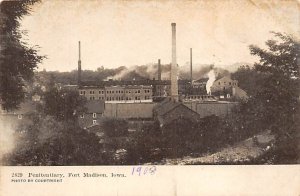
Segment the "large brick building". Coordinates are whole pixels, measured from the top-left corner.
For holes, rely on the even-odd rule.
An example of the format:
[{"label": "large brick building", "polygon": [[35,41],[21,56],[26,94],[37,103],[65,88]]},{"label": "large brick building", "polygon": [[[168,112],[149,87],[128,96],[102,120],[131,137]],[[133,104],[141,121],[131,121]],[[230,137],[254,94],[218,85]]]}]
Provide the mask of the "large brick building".
[{"label": "large brick building", "polygon": [[152,95],[153,97],[152,90],[152,86],[146,85],[118,85],[114,86],[103,86],[105,87],[97,86],[83,86],[79,88],[79,93],[81,96],[85,96],[88,100],[102,100],[106,102],[123,101],[147,101],[152,101]]}]

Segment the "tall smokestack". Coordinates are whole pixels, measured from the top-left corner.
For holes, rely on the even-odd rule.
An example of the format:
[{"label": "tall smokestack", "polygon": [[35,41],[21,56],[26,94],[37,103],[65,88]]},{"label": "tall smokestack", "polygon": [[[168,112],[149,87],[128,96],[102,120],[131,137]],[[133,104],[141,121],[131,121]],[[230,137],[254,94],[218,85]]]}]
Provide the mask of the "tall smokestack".
[{"label": "tall smokestack", "polygon": [[171,24],[172,28],[172,56],[171,73],[171,98],[175,100],[176,101],[178,101],[178,87],[177,74],[178,76],[177,68],[176,51],[176,23],[173,23]]},{"label": "tall smokestack", "polygon": [[192,65],[192,48],[190,48],[190,77],[191,83],[192,85],[193,78]]},{"label": "tall smokestack", "polygon": [[159,58],[158,60],[158,79],[160,82],[161,78],[161,63]]},{"label": "tall smokestack", "polygon": [[78,87],[81,83],[81,45],[79,40],[79,52],[78,67]]}]

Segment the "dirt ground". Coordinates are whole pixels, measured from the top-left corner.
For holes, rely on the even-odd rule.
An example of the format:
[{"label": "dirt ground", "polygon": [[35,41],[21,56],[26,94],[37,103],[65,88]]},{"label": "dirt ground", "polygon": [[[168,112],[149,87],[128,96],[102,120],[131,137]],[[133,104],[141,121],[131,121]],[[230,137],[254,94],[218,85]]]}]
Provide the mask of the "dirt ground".
[{"label": "dirt ground", "polygon": [[207,164],[216,164],[220,163],[225,164],[232,164],[240,162],[245,162],[257,157],[261,155],[267,151],[272,147],[272,143],[275,139],[274,135],[271,134],[270,131],[266,131],[247,139],[232,146],[226,147],[215,153],[209,154],[199,157],[193,158],[195,157],[185,157],[177,159],[166,159],[162,161],[162,164],[169,165],[174,165]]}]

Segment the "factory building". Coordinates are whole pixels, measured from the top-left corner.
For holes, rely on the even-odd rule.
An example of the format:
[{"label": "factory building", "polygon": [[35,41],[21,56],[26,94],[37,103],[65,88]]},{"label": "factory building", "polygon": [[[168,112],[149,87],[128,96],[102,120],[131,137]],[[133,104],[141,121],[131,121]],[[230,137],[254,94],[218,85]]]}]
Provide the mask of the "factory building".
[{"label": "factory building", "polygon": [[230,100],[234,99],[236,100],[243,99],[247,99],[248,97],[246,92],[242,89],[238,87],[238,81],[236,80],[232,80],[229,76],[225,76],[215,81],[211,87],[211,94],[217,97],[221,100]]},{"label": "factory building", "polygon": [[233,94],[237,92],[238,82],[227,77],[222,78],[214,82],[211,88],[212,95],[206,95],[206,86],[208,78],[193,81],[192,68],[192,49],[190,49],[190,68],[191,74],[189,80],[178,80],[178,67],[176,57],[176,24],[172,22],[172,47],[170,80],[161,80],[161,62],[158,58],[158,71],[157,80],[137,80],[127,81],[117,80],[101,81],[96,84],[87,84],[81,81],[81,76],[80,44],[79,42],[78,81],[78,91],[80,95],[86,97],[89,102],[88,111],[80,116],[81,126],[85,127],[97,125],[102,117],[126,119],[136,125],[146,122],[157,120],[161,126],[165,126],[175,121],[180,118],[185,118],[197,123],[200,118],[212,115],[223,117],[228,116],[233,110],[237,103],[225,101],[221,102],[216,99],[213,93],[231,89]]},{"label": "factory building", "polygon": [[79,88],[79,93],[80,95],[85,97],[89,100],[102,100],[106,102],[151,102],[152,100],[152,86],[146,85],[118,85],[114,86],[107,86],[103,87],[95,86],[83,86]]}]

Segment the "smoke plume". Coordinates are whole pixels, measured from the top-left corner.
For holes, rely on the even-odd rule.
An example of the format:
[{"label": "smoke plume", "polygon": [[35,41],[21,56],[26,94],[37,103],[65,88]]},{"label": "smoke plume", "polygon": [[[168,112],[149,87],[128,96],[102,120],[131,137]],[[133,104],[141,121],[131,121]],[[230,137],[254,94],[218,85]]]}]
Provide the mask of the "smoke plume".
[{"label": "smoke plume", "polygon": [[207,82],[206,87],[207,94],[211,94],[211,87],[216,79],[215,71],[216,70],[212,69],[208,72],[207,77],[208,75],[208,79],[209,78]]}]

